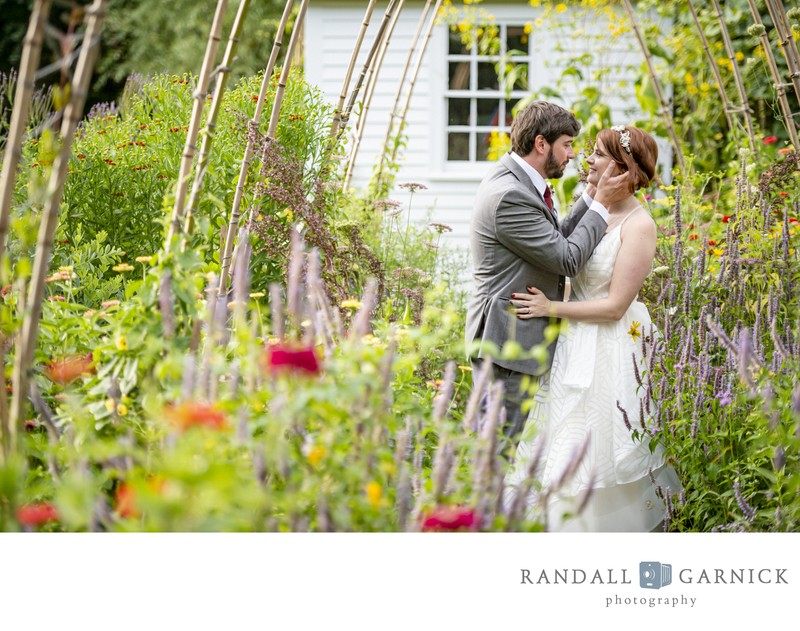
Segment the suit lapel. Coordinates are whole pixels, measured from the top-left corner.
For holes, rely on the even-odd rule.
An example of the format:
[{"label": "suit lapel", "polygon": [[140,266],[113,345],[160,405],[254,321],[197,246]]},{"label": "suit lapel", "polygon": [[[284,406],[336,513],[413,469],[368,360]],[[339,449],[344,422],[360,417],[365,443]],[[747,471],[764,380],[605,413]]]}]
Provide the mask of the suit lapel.
[{"label": "suit lapel", "polygon": [[531,192],[539,203],[538,206],[553,225],[557,228],[558,226],[554,212],[549,209],[542,196],[536,188],[528,175],[520,165],[507,153],[500,157],[500,162],[510,171],[515,175],[519,182]]}]

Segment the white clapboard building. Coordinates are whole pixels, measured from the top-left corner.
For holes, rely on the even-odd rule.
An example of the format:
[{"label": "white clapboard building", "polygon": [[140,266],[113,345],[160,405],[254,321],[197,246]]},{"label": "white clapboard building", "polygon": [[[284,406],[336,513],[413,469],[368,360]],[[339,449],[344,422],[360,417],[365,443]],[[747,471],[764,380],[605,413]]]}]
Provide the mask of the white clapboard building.
[{"label": "white clapboard building", "polygon": [[[414,193],[412,208],[416,220],[429,219],[452,226],[453,232],[445,235],[447,247],[467,249],[469,216],[480,179],[492,167],[486,156],[490,132],[507,130],[513,104],[535,92],[570,108],[585,87],[597,88],[612,111],[613,124],[628,123],[642,117],[635,95],[635,81],[641,77],[643,59],[632,30],[622,28],[625,13],[621,2],[617,10],[578,16],[569,9],[552,12],[546,21],[542,9],[532,7],[527,0],[487,0],[476,6],[492,16],[500,32],[501,54],[511,49],[521,52],[514,57],[517,64],[527,64],[528,86],[508,93],[498,83],[496,66],[499,56],[487,56],[463,46],[460,36],[442,23],[434,25],[410,103],[406,126],[407,144],[398,155],[400,167],[395,183],[418,182],[428,188]],[[307,81],[319,87],[333,104],[338,101],[346,70],[369,3],[365,0],[315,0],[309,4],[304,40],[304,62]],[[361,189],[367,186],[384,143],[403,70],[426,2],[422,0],[406,0],[388,47],[372,99],[351,182],[352,188]],[[377,2],[354,76],[360,72],[388,3]],[[406,203],[409,193],[396,187],[390,198]],[[669,157],[666,145],[662,144],[662,170]],[[354,114],[350,122],[352,128],[359,118]]]}]

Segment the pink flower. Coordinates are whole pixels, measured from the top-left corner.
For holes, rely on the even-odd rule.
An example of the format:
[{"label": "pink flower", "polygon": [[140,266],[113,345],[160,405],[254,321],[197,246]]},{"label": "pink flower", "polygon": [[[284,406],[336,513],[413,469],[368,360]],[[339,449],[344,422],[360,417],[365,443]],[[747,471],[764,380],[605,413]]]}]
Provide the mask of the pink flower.
[{"label": "pink flower", "polygon": [[30,504],[20,507],[16,512],[17,519],[22,525],[31,526],[38,526],[51,521],[56,521],[60,518],[57,510],[53,505],[43,502]]},{"label": "pink flower", "polygon": [[424,517],[421,529],[424,532],[435,532],[474,531],[480,528],[480,519],[474,509],[466,507],[452,506],[438,506],[430,512]]},{"label": "pink flower", "polygon": [[288,372],[297,372],[315,375],[319,373],[321,369],[316,353],[313,346],[301,347],[296,347],[280,344],[276,344],[267,348],[266,356],[265,360],[266,368],[271,374],[278,374]]}]

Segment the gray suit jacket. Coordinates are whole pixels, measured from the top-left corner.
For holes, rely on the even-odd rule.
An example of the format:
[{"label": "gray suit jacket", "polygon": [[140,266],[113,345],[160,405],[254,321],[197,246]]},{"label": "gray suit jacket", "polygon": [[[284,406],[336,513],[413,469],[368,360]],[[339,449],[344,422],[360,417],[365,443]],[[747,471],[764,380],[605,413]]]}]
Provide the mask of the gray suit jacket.
[{"label": "gray suit jacket", "polygon": [[[515,340],[526,351],[542,343],[550,318],[519,319],[510,313],[512,292],[525,292],[528,285],[537,286],[550,300],[563,300],[566,276],[574,276],[587,261],[605,232],[607,224],[597,212],[590,212],[581,198],[560,226],[525,172],[507,153],[483,180],[477,194],[470,224],[470,246],[472,258],[474,291],[467,310],[465,342],[469,348],[475,341],[493,343],[499,350],[506,341]],[[542,374],[551,366],[555,344],[548,346],[546,365],[533,359],[504,360],[493,356],[492,362],[504,368],[531,375]],[[481,358],[488,355],[483,349],[474,354]]]}]

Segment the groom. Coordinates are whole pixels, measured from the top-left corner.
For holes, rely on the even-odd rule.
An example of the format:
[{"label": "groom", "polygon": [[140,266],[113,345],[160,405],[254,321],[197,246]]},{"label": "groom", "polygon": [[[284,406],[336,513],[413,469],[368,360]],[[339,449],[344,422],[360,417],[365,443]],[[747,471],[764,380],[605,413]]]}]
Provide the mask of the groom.
[{"label": "groom", "polygon": [[580,124],[572,113],[553,103],[536,100],[517,114],[511,125],[511,149],[485,177],[478,190],[470,223],[470,241],[474,290],[467,311],[465,340],[475,366],[482,361],[491,361],[493,378],[503,383],[506,418],[502,433],[515,445],[524,426],[523,403],[528,396],[523,390],[523,379],[539,376],[548,371],[552,362],[555,344],[547,346],[546,358],[505,359],[490,354],[492,345],[499,351],[506,342],[515,341],[527,352],[544,341],[544,332],[549,323],[547,318],[517,319],[510,303],[511,293],[522,291],[529,285],[536,286],[552,300],[563,300],[566,276],[574,276],[589,258],[607,228],[608,205],[628,195],[627,174],[612,176],[611,172],[604,173],[595,191],[587,190],[565,219],[559,222],[546,179],[560,178],[569,162],[575,157],[572,144],[580,129]]}]

